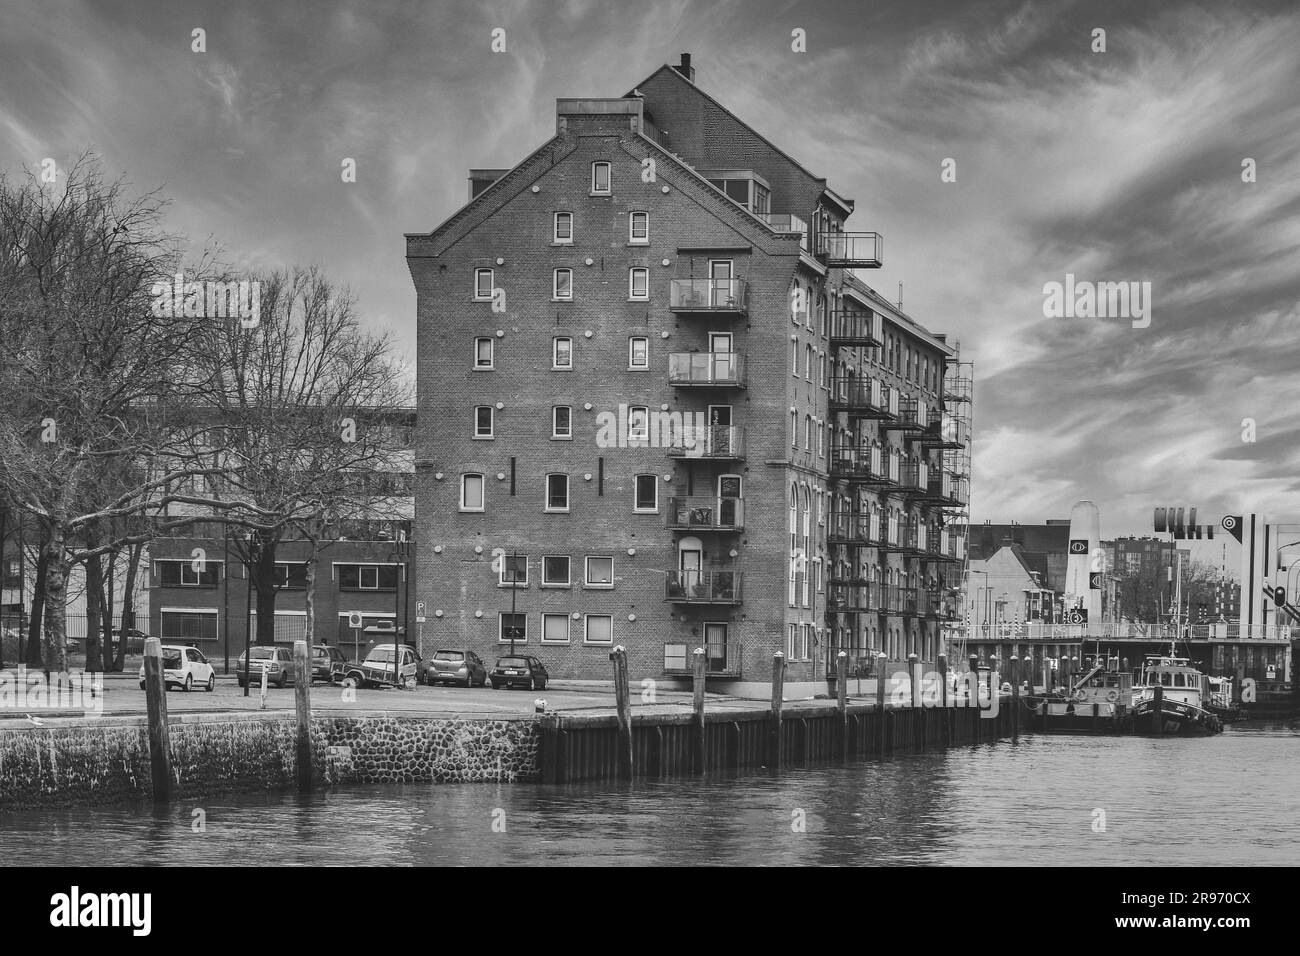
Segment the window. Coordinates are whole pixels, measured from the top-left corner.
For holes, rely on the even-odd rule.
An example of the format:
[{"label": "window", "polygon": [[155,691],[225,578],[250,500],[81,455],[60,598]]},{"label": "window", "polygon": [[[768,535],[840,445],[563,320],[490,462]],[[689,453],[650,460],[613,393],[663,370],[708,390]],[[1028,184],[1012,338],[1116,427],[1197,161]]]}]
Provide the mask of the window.
[{"label": "window", "polygon": [[817,437],[817,453],[818,457],[825,457],[825,452],[824,441],[825,431],[818,421],[814,425]]},{"label": "window", "polygon": [[200,563],[201,571],[196,571],[193,560],[158,560],[159,585],[165,587],[182,587],[215,588],[218,583],[220,563],[206,560]]},{"label": "window", "polygon": [[813,420],[811,416],[805,415],[804,440],[804,451],[811,451],[812,447],[812,442]]},{"label": "window", "polygon": [[484,475],[469,473],[461,476],[461,496],[460,509],[464,511],[484,511]]},{"label": "window", "polygon": [[474,300],[479,301],[491,301],[495,285],[494,280],[494,270],[487,268],[481,268],[475,270],[475,277]]},{"label": "window", "polygon": [[553,369],[571,370],[573,366],[572,338],[567,337],[555,337],[553,341]]},{"label": "window", "polygon": [[593,614],[587,614],[584,621],[585,629],[584,639],[586,643],[597,644],[611,644],[613,640],[612,631],[613,615]]},{"label": "window", "polygon": [[555,243],[571,244],[573,240],[573,215],[569,212],[556,212],[554,216],[554,224],[553,239]]},{"label": "window", "polygon": [[499,612],[498,616],[499,622],[499,643],[506,643],[522,643],[527,643],[527,616],[523,613],[515,613]]},{"label": "window", "polygon": [[648,353],[648,347],[649,339],[645,337],[629,337],[629,369],[636,370],[648,370],[649,366]]},{"label": "window", "polygon": [[592,166],[591,193],[596,194],[609,194],[611,190],[611,165],[607,162],[594,162]]},{"label": "window", "polygon": [[569,616],[565,614],[543,614],[543,624],[542,643],[554,643],[565,644],[569,643]]},{"label": "window", "polygon": [[552,473],[546,476],[546,503],[545,510],[552,512],[567,512],[569,508],[569,475]]},{"label": "window", "polygon": [[799,347],[798,342],[792,335],[791,350],[791,367],[792,373],[796,378],[799,374]]},{"label": "window", "polygon": [[797,413],[793,408],[790,413],[791,433],[791,440],[793,449],[798,447],[798,434]]},{"label": "window", "polygon": [[542,585],[554,587],[568,587],[570,583],[570,558],[566,555],[543,556],[543,574]]},{"label": "window", "polygon": [[553,279],[553,300],[560,300],[569,301],[573,299],[572,270],[568,268],[559,268],[554,270]]},{"label": "window", "polygon": [[477,337],[474,344],[474,368],[478,370],[494,368],[494,340],[490,337]]},{"label": "window", "polygon": [[358,564],[337,564],[336,569],[339,590],[371,590],[396,591],[398,582],[398,565]]},{"label": "window", "polygon": [[572,406],[552,406],[552,439],[572,439]]},{"label": "window", "polygon": [[649,416],[648,407],[642,406],[631,406],[628,410],[628,433],[627,437],[629,441],[649,441]]},{"label": "window", "polygon": [[475,407],[474,430],[474,439],[490,439],[494,437],[494,415],[495,409],[491,406],[484,405]]},{"label": "window", "polygon": [[307,568],[305,563],[295,562],[276,562],[276,584],[277,588],[296,590],[305,589],[307,584]]},{"label": "window", "polygon": [[794,624],[788,624],[786,654],[788,660],[797,660],[797,633],[798,625]]},{"label": "window", "polygon": [[648,244],[648,212],[632,212],[629,217],[629,242],[633,244]]},{"label": "window", "polygon": [[526,554],[513,554],[503,555],[499,573],[499,583],[503,586],[517,586],[526,587],[528,583],[528,562]]},{"label": "window", "polygon": [[814,350],[810,344],[805,347],[804,372],[804,377],[807,382],[813,382],[813,363]]},{"label": "window", "polygon": [[634,511],[640,513],[652,513],[658,511],[657,502],[658,476],[654,474],[640,474],[635,477],[635,488]]},{"label": "window", "polygon": [[648,276],[649,270],[645,268],[630,268],[629,273],[629,300],[649,300],[648,285]]},{"label": "window", "polygon": [[586,563],[585,584],[590,587],[600,587],[609,588],[613,587],[613,557],[586,557]]},{"label": "window", "polygon": [[825,352],[819,352],[818,375],[818,385],[823,388],[828,388],[827,381],[827,356]]}]

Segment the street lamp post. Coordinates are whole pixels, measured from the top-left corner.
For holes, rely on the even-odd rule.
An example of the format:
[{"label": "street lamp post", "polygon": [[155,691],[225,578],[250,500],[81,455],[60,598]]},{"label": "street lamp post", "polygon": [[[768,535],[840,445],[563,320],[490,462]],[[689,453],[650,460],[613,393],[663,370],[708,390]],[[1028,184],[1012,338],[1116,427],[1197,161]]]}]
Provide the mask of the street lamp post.
[{"label": "street lamp post", "polygon": [[404,562],[409,550],[409,543],[404,539],[399,539],[396,544],[391,556],[396,566],[395,571],[399,579],[395,580],[394,597],[394,686],[400,689],[404,686],[401,677],[400,667],[402,634],[401,611],[402,577],[404,577]]}]

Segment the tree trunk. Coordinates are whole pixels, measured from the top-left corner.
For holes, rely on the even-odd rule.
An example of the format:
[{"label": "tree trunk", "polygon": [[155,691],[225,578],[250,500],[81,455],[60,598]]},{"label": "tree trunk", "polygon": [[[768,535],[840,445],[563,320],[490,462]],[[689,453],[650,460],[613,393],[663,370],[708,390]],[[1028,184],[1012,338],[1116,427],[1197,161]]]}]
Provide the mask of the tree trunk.
[{"label": "tree trunk", "polygon": [[314,627],[315,590],[316,580],[316,544],[314,539],[311,543],[311,549],[306,565],[305,575],[306,579],[305,606],[306,617],[305,622],[305,639],[309,648],[315,645]]},{"label": "tree trunk", "polygon": [[123,635],[118,644],[113,670],[117,672],[123,671],[125,667],[125,651],[127,643],[126,631],[135,628],[134,595],[134,588],[144,544],[138,543],[130,546],[128,552],[128,560],[125,578],[120,626]]},{"label": "tree trunk", "polygon": [[101,601],[102,625],[102,666],[105,673],[113,670],[114,653],[113,644],[114,637],[112,624],[114,617],[115,590],[114,586],[117,551],[107,554],[106,570],[103,583],[103,597]]},{"label": "tree trunk", "polygon": [[48,558],[43,546],[37,555],[36,572],[30,617],[28,638],[26,643],[24,664],[31,669],[39,669],[44,667],[41,645],[43,630],[43,616],[46,600],[46,589],[48,573]]},{"label": "tree trunk", "polygon": [[85,565],[86,621],[85,656],[85,671],[90,672],[99,672],[102,668],[103,662],[100,643],[101,612],[103,599],[103,566],[99,554],[86,558]]},{"label": "tree trunk", "polygon": [[253,585],[256,592],[256,645],[274,645],[275,623],[274,615],[277,589],[275,556],[277,541],[272,535],[260,535],[255,560],[250,570],[253,574]]},{"label": "tree trunk", "polygon": [[66,641],[66,614],[67,582],[70,565],[66,558],[65,538],[62,530],[56,528],[51,534],[45,549],[47,556],[46,601],[44,653],[45,671],[47,675],[52,671],[63,672],[67,670]]}]

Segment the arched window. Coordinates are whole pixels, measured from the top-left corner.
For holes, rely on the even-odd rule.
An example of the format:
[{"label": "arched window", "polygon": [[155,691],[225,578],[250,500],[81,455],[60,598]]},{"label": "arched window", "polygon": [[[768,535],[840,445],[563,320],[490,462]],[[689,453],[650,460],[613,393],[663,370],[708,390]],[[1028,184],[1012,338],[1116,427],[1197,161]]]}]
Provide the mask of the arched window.
[{"label": "arched window", "polygon": [[811,498],[808,486],[804,485],[802,489],[802,544],[805,556],[811,556]]}]

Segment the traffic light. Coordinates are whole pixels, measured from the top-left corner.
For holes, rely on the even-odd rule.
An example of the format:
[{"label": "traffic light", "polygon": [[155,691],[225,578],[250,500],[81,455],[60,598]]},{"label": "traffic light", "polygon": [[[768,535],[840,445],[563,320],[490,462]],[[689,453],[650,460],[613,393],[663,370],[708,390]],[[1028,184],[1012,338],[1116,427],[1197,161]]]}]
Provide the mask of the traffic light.
[{"label": "traffic light", "polygon": [[1272,596],[1273,600],[1276,606],[1281,607],[1286,604],[1286,589],[1282,586],[1273,587]]}]

